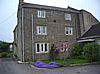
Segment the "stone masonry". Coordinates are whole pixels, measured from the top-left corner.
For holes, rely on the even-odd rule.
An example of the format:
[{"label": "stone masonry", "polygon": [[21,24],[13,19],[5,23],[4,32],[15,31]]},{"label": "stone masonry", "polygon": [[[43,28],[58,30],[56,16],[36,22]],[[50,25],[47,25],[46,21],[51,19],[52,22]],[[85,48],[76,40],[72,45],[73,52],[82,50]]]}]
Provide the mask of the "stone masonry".
[{"label": "stone masonry", "polygon": [[[67,41],[70,45],[68,51],[62,52],[59,54],[59,58],[67,57],[71,54],[72,48],[75,43],[77,43],[77,41],[76,39],[82,35],[85,32],[93,25],[90,24],[94,24],[98,23],[98,21],[91,13],[84,10],[78,10],[70,7],[66,8],[62,8],[58,7],[49,6],[34,4],[26,3],[21,0],[19,3],[18,11],[17,16],[17,25],[14,31],[14,45],[15,53],[21,61],[41,60],[48,59],[49,59],[49,52],[47,53],[36,53],[36,43],[48,43],[49,45],[49,51],[51,50],[51,46],[57,42],[63,42]],[[47,28],[47,35],[37,35],[37,26],[46,26]],[[38,18],[37,15],[37,11],[39,10],[45,10],[45,18]],[[65,32],[65,27],[72,27],[73,29],[73,34],[71,35],[66,35]],[[71,15],[71,20],[65,20],[65,13],[67,13]],[[63,53],[65,54],[63,57]]]}]

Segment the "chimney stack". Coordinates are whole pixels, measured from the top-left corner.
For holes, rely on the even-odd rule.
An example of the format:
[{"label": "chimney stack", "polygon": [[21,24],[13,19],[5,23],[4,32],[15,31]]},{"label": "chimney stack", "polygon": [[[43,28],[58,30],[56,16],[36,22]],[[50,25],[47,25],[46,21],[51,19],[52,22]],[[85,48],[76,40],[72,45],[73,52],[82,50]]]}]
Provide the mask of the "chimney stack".
[{"label": "chimney stack", "polygon": [[19,5],[21,5],[24,1],[25,0],[19,0]]}]

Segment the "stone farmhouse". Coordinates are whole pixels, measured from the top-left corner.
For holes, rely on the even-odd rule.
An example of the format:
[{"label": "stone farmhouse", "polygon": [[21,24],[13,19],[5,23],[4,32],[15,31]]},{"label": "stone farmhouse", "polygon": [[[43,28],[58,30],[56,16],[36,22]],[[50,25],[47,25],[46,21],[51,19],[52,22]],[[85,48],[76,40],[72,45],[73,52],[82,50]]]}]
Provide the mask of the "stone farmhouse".
[{"label": "stone farmhouse", "polygon": [[61,59],[64,57],[68,58],[66,57],[70,56],[72,49],[74,44],[77,43],[77,38],[81,37],[86,31],[88,31],[91,26],[100,22],[89,12],[85,10],[78,10],[68,6],[68,8],[63,8],[51,6],[42,5],[36,4],[26,3],[22,0],[19,0],[18,10],[17,15],[17,24],[13,32],[14,32],[14,54],[17,55],[20,60],[24,62],[24,61],[39,60],[49,59],[49,53],[52,48],[51,48],[53,44],[57,49],[61,50],[60,55],[59,53],[59,58]]}]

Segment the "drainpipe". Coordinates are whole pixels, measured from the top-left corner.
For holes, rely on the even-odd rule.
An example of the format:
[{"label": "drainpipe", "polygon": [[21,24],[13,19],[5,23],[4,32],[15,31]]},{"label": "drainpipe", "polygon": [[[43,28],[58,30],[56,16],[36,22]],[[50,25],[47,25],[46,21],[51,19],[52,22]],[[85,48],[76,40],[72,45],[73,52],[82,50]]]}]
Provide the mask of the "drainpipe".
[{"label": "drainpipe", "polygon": [[32,14],[32,59],[35,60],[35,56],[34,45],[35,47],[34,42],[34,33],[33,29],[34,25],[34,16]]},{"label": "drainpipe", "polygon": [[23,26],[24,28],[23,23],[23,18],[24,14],[23,16],[24,12],[22,7],[22,61],[24,62],[25,61],[24,56],[25,52],[24,54],[24,29]]}]

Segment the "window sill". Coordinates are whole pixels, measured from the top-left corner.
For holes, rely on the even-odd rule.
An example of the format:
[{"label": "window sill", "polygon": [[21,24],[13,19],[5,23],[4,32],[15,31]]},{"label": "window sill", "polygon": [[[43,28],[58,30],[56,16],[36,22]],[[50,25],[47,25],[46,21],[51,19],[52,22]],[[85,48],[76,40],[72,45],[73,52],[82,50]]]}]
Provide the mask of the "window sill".
[{"label": "window sill", "polygon": [[36,34],[39,35],[43,35],[44,36],[48,34]]},{"label": "window sill", "polygon": [[36,54],[45,54],[50,52],[36,52]]},{"label": "window sill", "polygon": [[64,34],[67,36],[72,36],[74,34]]}]

